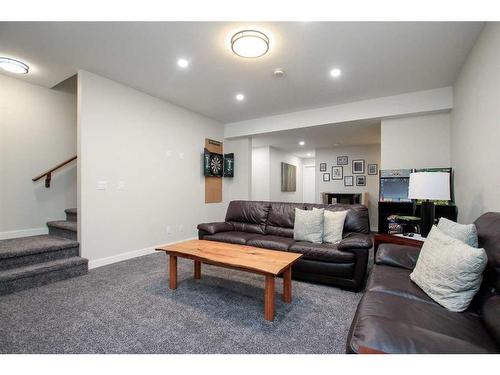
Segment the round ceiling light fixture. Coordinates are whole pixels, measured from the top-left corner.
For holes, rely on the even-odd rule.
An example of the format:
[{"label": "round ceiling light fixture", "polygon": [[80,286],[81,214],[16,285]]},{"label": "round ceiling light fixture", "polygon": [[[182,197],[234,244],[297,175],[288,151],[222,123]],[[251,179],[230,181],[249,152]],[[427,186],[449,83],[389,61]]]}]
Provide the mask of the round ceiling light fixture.
[{"label": "round ceiling light fixture", "polygon": [[248,58],[255,58],[260,57],[267,53],[269,49],[269,38],[263,33],[259,31],[255,30],[242,30],[233,35],[231,39],[231,48],[233,52],[237,55],[241,57]]},{"label": "round ceiling light fixture", "polygon": [[13,59],[5,57],[0,57],[0,68],[8,72],[16,74],[24,74],[28,73],[29,69],[28,65],[27,65],[20,61]]}]

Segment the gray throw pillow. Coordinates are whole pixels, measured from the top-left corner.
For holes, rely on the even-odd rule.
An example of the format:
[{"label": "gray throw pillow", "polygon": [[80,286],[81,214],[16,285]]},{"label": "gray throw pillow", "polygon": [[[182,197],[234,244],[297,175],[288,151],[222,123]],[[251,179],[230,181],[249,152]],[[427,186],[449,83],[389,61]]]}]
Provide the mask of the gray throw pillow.
[{"label": "gray throw pillow", "polygon": [[306,241],[316,243],[322,243],[323,235],[323,231],[324,209],[308,210],[303,210],[296,208],[295,209],[294,236],[294,240],[299,241]]},{"label": "gray throw pillow", "polygon": [[465,243],[473,247],[478,247],[478,239],[477,230],[474,224],[460,224],[442,217],[439,220],[437,227],[443,232],[448,235]]},{"label": "gray throw pillow", "polygon": [[487,263],[487,256],[485,250],[472,247],[459,240],[447,235],[434,225],[421,249],[415,268],[409,278],[414,282],[430,297],[435,301],[449,310],[459,312],[466,310],[472,299],[479,289],[482,279],[482,275]]}]

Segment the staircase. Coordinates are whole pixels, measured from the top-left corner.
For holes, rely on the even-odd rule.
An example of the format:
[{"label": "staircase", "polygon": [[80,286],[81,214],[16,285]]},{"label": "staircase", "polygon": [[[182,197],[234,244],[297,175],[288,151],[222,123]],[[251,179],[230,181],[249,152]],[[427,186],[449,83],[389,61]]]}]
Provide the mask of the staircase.
[{"label": "staircase", "polygon": [[0,240],[0,296],[18,291],[86,274],[88,270],[88,260],[79,256],[79,244],[77,240],[77,209],[66,209],[66,221],[52,221],[47,223],[49,234],[4,240]]}]

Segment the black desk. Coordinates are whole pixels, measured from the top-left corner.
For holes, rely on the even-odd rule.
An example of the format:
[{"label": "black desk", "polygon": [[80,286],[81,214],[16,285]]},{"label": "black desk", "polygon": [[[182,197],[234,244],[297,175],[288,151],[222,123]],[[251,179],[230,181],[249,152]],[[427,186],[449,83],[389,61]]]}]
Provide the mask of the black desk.
[{"label": "black desk", "polygon": [[[413,202],[378,202],[378,233],[388,233],[388,225],[387,218],[391,215],[398,215],[415,216],[420,217],[420,205],[416,205],[415,214],[413,211]],[[455,205],[435,205],[435,218],[438,219],[442,217],[455,221],[457,220],[457,209]]]}]

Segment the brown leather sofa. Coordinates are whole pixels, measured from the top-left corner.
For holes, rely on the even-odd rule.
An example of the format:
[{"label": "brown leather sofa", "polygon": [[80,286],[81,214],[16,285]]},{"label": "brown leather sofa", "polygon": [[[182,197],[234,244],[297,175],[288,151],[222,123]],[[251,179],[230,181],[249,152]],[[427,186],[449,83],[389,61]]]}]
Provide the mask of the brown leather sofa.
[{"label": "brown leather sofa", "polygon": [[[338,286],[355,291],[362,289],[364,285],[369,250],[372,246],[367,208],[362,205],[351,205],[335,204],[331,205],[317,204],[270,202],[256,201],[231,201],[226,214],[225,222],[207,223],[198,225],[200,239],[246,245],[275,250],[295,252],[304,255],[293,267],[292,272],[292,278]],[[344,225],[343,240],[338,244],[319,244],[308,242],[294,241],[293,232],[295,213],[295,208],[310,209],[315,207],[334,211],[343,210],[349,210]]]},{"label": "brown leather sofa", "polygon": [[460,313],[452,312],[434,302],[415,284],[409,278],[419,256],[420,248],[389,244],[381,244],[376,254],[375,265],[367,282],[366,292],[360,302],[349,332],[346,349],[347,353],[365,353],[374,352],[397,353],[500,353],[500,213],[486,213],[476,220],[480,246],[487,250],[488,264],[484,274],[481,290],[475,297],[467,311]]}]

